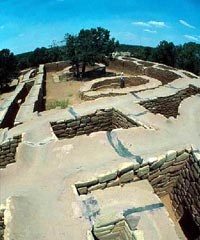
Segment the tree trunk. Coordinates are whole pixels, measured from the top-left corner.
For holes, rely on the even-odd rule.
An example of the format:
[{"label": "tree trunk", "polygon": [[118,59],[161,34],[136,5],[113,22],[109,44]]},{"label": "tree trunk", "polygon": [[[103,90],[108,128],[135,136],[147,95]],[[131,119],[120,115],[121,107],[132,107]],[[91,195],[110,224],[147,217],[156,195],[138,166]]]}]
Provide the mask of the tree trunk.
[{"label": "tree trunk", "polygon": [[76,77],[79,78],[80,78],[79,64],[77,62],[76,67]]},{"label": "tree trunk", "polygon": [[82,68],[82,79],[85,75],[86,65],[87,64],[83,63]]}]

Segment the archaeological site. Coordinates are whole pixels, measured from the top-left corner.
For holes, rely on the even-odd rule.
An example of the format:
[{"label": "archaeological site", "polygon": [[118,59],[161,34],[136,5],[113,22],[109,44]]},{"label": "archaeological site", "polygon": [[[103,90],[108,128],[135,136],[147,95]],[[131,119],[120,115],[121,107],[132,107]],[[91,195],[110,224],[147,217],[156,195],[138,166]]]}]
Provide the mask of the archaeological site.
[{"label": "archaeological site", "polygon": [[[70,103],[68,107],[48,110],[45,102],[48,98],[48,85],[50,80],[56,86],[70,76],[70,67],[67,62],[48,63],[35,68],[28,69],[19,76],[19,83],[13,92],[0,101],[0,240],[187,240],[200,240],[200,77],[192,73],[157,63],[144,61],[129,57],[119,57],[109,65],[109,71],[113,73],[86,81],[82,81],[78,92],[79,102]],[[120,88],[120,72],[124,73],[125,88]]]}]

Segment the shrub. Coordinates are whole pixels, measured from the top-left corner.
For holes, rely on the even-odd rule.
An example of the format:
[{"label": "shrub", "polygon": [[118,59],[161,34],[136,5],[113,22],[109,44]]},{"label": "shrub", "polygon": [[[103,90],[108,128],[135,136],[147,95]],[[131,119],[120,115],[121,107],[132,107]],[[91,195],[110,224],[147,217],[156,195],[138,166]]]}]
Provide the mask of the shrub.
[{"label": "shrub", "polygon": [[46,108],[48,109],[46,110],[54,109],[58,107],[62,109],[64,109],[68,107],[69,103],[69,99],[65,100],[57,100],[53,102],[48,103]]}]

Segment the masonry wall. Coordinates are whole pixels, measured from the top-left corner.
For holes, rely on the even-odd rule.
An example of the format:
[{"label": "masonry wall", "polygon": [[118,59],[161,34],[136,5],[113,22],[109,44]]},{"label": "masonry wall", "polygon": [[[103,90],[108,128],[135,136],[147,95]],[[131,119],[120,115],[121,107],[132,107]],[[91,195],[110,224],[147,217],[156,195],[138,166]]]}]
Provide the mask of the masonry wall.
[{"label": "masonry wall", "polygon": [[0,168],[5,168],[8,164],[16,162],[15,156],[16,154],[16,150],[19,144],[22,140],[22,136],[20,135],[16,136],[14,136],[13,139],[11,139],[5,142],[0,145]]},{"label": "masonry wall", "polygon": [[131,230],[129,227],[129,226],[124,217],[119,217],[119,218],[110,222],[103,222],[103,224],[101,225],[95,224],[92,231],[93,235],[88,232],[87,235],[87,240],[92,240],[96,239],[100,240],[109,239],[121,239],[132,240],[136,240],[138,239],[136,235],[139,230]]},{"label": "masonry wall", "polygon": [[115,59],[115,60],[109,62],[109,68],[113,70],[115,70],[119,72],[124,72],[126,74],[132,74],[130,75],[137,74],[142,74],[143,72],[143,66],[133,62],[128,59],[130,61],[123,61]]},{"label": "masonry wall", "polygon": [[65,61],[62,61],[60,62],[46,63],[45,66],[46,71],[60,71],[69,66],[70,66],[69,62]]},{"label": "masonry wall", "polygon": [[144,62],[140,61],[138,61],[138,63],[133,62],[129,59],[127,58],[128,61],[122,61],[118,60],[110,61],[109,66],[109,68],[115,70],[123,72],[126,74],[132,74],[130,75],[137,74],[143,74],[150,77],[157,79],[164,85],[175,80],[176,79],[181,78],[181,76],[172,71],[170,71],[169,67],[166,66],[165,69],[160,69],[156,67],[152,66],[152,63],[148,63],[144,64]]},{"label": "masonry wall", "polygon": [[45,77],[45,72],[44,65],[40,65],[39,68],[38,73],[31,89],[18,110],[15,120],[14,124],[15,126],[20,124],[32,118],[33,117],[33,113],[37,111],[39,112],[43,110],[44,109],[43,92],[44,83]]},{"label": "masonry wall", "polygon": [[75,185],[79,194],[86,194],[93,191],[106,188],[125,184],[129,182],[138,181],[142,179],[148,179],[155,191],[159,196],[163,196],[171,192],[177,181],[180,175],[181,171],[189,159],[189,153],[184,149],[180,150],[171,150],[164,154],[157,157],[151,158],[148,162],[141,164],[135,164],[131,162],[124,164],[117,169],[107,173],[99,175],[98,177],[85,181],[81,182],[77,182]]},{"label": "masonry wall", "polygon": [[4,210],[2,209],[0,209],[0,240],[4,240],[4,231],[5,227],[4,222]]},{"label": "masonry wall", "polygon": [[[108,88],[120,88],[120,76],[118,76],[118,77],[110,79],[106,79],[102,81],[99,81],[93,84],[91,88],[91,90],[95,91],[98,90]],[[150,81],[146,79],[141,77],[124,77],[125,81],[125,87],[137,86],[140,85],[145,84],[149,82]]]},{"label": "masonry wall", "polygon": [[21,105],[25,100],[25,99],[32,87],[33,83],[28,83],[30,84],[23,83],[23,86],[19,93],[13,98],[13,100],[10,104],[7,109],[7,111],[0,125],[1,128],[6,128],[6,127],[10,128],[14,126],[14,122],[17,114],[20,108],[20,105],[18,103],[19,100],[21,100]]},{"label": "masonry wall", "polygon": [[159,113],[164,115],[166,118],[173,116],[173,117],[177,117],[178,113],[178,109],[181,102],[182,101],[187,98],[193,95],[200,93],[200,89],[195,87],[195,86],[190,85],[189,87],[176,93],[176,94],[166,97],[159,97],[156,99],[145,101],[141,102],[140,104],[150,111],[155,114]]},{"label": "masonry wall", "polygon": [[163,86],[164,85],[175,80],[176,79],[181,78],[181,76],[169,70],[163,69],[164,70],[154,67],[149,67],[144,70],[144,74],[150,77],[157,79],[162,82]]},{"label": "masonry wall", "polygon": [[59,139],[66,138],[71,138],[76,136],[85,134],[89,134],[93,132],[104,131],[111,131],[112,129],[119,128],[124,128],[126,129],[132,127],[139,126],[139,124],[138,124],[118,111],[117,111],[113,109],[104,109],[102,110],[98,110],[94,113],[79,117],[78,118],[74,120],[74,119],[65,120],[57,122],[51,122],[51,125],[53,130],[55,134]]},{"label": "masonry wall", "polygon": [[177,217],[177,218],[181,218],[183,215],[185,210],[189,211],[194,221],[200,230],[200,156],[198,153],[197,155],[191,154],[189,159],[181,171],[178,180],[171,193],[172,204]]}]

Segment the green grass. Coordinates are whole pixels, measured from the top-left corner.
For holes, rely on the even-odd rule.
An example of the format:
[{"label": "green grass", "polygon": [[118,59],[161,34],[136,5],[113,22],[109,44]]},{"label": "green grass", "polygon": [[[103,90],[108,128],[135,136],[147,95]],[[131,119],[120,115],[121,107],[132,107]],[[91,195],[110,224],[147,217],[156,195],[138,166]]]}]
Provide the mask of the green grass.
[{"label": "green grass", "polygon": [[59,100],[61,101],[57,100],[53,102],[48,103],[47,106],[47,110],[54,109],[57,107],[61,107],[59,108],[64,109],[68,107],[69,103],[69,99],[65,100]]}]

